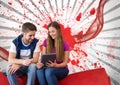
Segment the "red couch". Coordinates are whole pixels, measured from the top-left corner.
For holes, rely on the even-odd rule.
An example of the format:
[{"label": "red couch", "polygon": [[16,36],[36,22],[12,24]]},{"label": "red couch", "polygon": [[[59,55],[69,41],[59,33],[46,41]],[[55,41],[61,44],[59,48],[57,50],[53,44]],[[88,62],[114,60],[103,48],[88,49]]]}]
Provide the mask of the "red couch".
[{"label": "red couch", "polygon": [[[86,70],[88,71],[79,72],[71,74],[70,74],[65,78],[59,81],[59,85],[110,85],[110,78],[108,77],[104,68],[98,68],[100,69]],[[0,85],[9,85],[7,78],[3,73],[4,72],[0,72]],[[7,60],[8,52],[4,49],[0,47],[0,57],[6,60]],[[18,77],[18,81],[19,85],[25,85],[26,83],[27,77],[25,76],[23,77]],[[38,85],[38,83],[36,79],[36,84],[34,85]]]},{"label": "red couch", "polygon": [[[106,73],[104,68],[100,68],[98,69],[91,70],[80,72],[74,73],[69,75],[65,78],[59,81],[59,85],[110,85],[110,81],[109,78]],[[9,85],[7,78],[1,71],[0,74],[0,85]],[[26,76],[24,77],[19,77],[18,79],[19,85],[25,85],[26,83],[27,77]],[[39,85],[38,84],[37,80],[35,85]]]}]

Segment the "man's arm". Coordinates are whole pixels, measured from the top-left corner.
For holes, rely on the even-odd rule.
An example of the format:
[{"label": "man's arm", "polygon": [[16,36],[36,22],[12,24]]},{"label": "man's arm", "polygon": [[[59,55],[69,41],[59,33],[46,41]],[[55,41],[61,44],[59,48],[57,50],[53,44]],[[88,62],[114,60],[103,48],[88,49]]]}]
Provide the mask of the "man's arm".
[{"label": "man's arm", "polygon": [[11,64],[15,64],[23,66],[28,66],[33,62],[35,62],[33,61],[37,58],[34,59],[33,58],[31,59],[18,59],[16,58],[16,54],[11,52],[9,54],[8,62]]},{"label": "man's arm", "polygon": [[16,59],[16,53],[12,52],[9,52],[8,62],[11,64],[22,64],[22,61],[24,60],[20,59]]},{"label": "man's arm", "polygon": [[24,60],[20,59],[16,59],[16,47],[12,41],[11,46],[9,50],[8,62],[11,64],[22,64],[22,61]]},{"label": "man's arm", "polygon": [[34,52],[33,54],[32,63],[37,63],[38,61],[40,52]]},{"label": "man's arm", "polygon": [[38,43],[37,43],[33,54],[32,63],[37,63],[39,59],[40,53],[40,42],[38,40]]}]

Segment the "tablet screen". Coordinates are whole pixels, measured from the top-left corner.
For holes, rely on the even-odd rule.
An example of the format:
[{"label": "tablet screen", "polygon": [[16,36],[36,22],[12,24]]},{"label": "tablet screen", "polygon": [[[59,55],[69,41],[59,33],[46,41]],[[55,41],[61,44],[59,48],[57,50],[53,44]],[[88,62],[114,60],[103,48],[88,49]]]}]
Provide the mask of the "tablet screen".
[{"label": "tablet screen", "polygon": [[54,62],[54,61],[56,58],[56,53],[51,53],[49,54],[42,54],[41,57],[41,62],[45,65],[48,61],[49,63],[49,60],[53,62]]}]

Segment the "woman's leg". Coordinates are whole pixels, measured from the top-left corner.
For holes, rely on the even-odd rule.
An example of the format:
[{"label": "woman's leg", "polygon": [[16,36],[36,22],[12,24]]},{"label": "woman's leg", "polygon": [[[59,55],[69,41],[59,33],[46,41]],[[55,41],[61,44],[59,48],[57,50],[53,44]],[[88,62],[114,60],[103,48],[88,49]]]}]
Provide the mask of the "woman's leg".
[{"label": "woman's leg", "polygon": [[36,65],[34,64],[30,64],[30,66],[28,66],[27,81],[27,85],[34,85],[36,77]]},{"label": "woman's leg", "polygon": [[69,71],[67,68],[46,68],[45,73],[46,78],[48,85],[58,85],[58,80],[63,78],[67,76]]},{"label": "woman's leg", "polygon": [[48,85],[46,80],[45,73],[45,68],[44,67],[42,68],[37,70],[37,77],[40,85]]}]

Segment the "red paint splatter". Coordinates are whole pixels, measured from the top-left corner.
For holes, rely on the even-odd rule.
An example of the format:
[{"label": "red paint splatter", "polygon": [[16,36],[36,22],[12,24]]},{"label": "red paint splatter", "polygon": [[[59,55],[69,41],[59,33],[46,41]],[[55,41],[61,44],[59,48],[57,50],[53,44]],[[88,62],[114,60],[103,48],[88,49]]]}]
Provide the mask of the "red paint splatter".
[{"label": "red paint splatter", "polygon": [[75,60],[73,60],[71,61],[72,65],[76,65],[76,64]]},{"label": "red paint splatter", "polygon": [[48,27],[48,25],[47,24],[43,24],[45,25],[42,27],[47,29]]},{"label": "red paint splatter", "polygon": [[80,21],[82,14],[83,13],[79,13],[77,17],[76,18],[77,21]]},{"label": "red paint splatter", "polygon": [[78,66],[79,62],[78,58],[75,62],[75,60],[71,60],[72,65]]},{"label": "red paint splatter", "polygon": [[23,26],[19,25],[19,29],[20,28]]},{"label": "red paint splatter", "polygon": [[70,63],[71,59],[69,57],[68,59],[68,63]]},{"label": "red paint splatter", "polygon": [[96,52],[97,55],[100,55],[98,54],[100,53]]},{"label": "red paint splatter", "polygon": [[95,8],[92,8],[90,11],[90,15],[94,15],[95,13]]},{"label": "red paint splatter", "polygon": [[[61,28],[62,35],[63,39],[67,41],[69,44],[72,50],[73,46],[74,48],[75,41],[73,37],[71,36],[71,32],[69,27],[65,28],[64,29],[64,25],[60,24]],[[45,25],[42,27],[47,29],[48,25],[47,24],[43,24]]]},{"label": "red paint splatter", "polygon": [[12,2],[8,2],[9,5],[12,5]]},{"label": "red paint splatter", "polygon": [[75,40],[74,39],[71,35],[71,30],[70,29],[72,28],[66,27],[68,28],[64,28],[64,25],[61,24],[61,29],[63,37],[67,42],[69,42],[70,47],[73,48],[75,43]]},{"label": "red paint splatter", "polygon": [[83,71],[86,70],[83,66],[80,66],[80,67]]},{"label": "red paint splatter", "polygon": [[98,61],[93,64],[94,66],[94,68],[101,68],[102,67],[99,61]]}]

